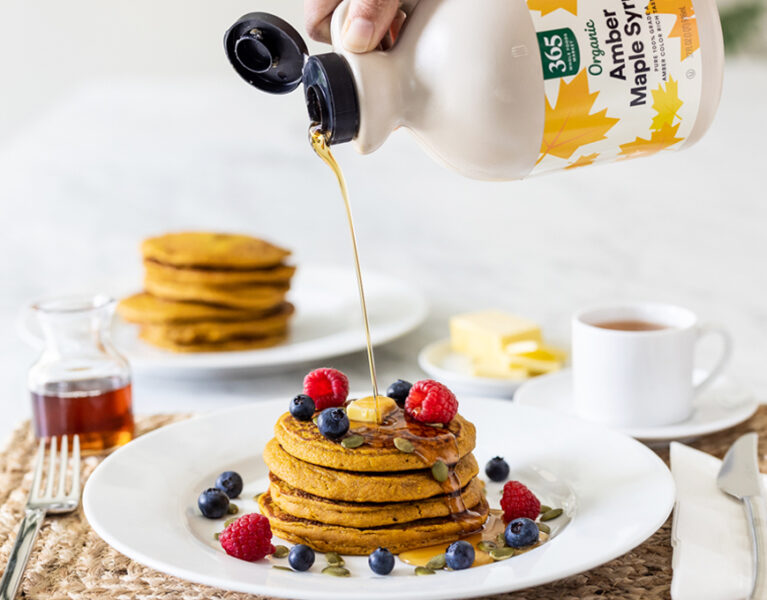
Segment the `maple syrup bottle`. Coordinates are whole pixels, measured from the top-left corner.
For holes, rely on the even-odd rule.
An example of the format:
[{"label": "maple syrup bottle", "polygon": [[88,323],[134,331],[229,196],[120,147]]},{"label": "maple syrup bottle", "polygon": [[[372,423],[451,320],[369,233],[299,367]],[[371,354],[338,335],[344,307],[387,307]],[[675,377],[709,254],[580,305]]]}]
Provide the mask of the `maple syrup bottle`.
[{"label": "maple syrup bottle", "polygon": [[351,141],[362,154],[375,151],[395,128],[407,127],[435,159],[468,177],[507,181],[543,172],[679,149],[698,141],[710,125],[719,102],[723,67],[723,43],[715,0],[482,0],[419,0],[411,10],[391,48],[358,55],[345,50],[340,39],[350,0],[343,0],[332,17],[331,32],[334,52],[309,57],[301,36],[287,22],[266,13],[251,13],[238,20],[225,35],[225,49],[234,68],[249,83],[270,93],[287,93],[302,84],[310,118],[326,135],[331,145]]}]

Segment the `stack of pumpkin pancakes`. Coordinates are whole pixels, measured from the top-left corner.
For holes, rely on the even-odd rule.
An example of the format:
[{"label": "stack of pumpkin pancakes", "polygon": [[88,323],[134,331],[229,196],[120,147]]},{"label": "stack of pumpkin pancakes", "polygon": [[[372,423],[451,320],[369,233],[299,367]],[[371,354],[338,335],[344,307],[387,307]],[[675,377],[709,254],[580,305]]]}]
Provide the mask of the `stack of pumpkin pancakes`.
[{"label": "stack of pumpkin pancakes", "polygon": [[296,268],[284,263],[291,252],[260,239],[243,235],[197,232],[167,234],[145,240],[141,247],[145,270],[144,291],[122,300],[118,307],[119,314],[126,320],[141,325],[140,337],[153,345],[180,352],[240,350],[268,347],[282,342],[287,336],[288,322],[295,308],[285,299]]},{"label": "stack of pumpkin pancakes", "polygon": [[[418,423],[405,417],[399,407],[379,424],[351,422],[349,435],[361,435],[365,440],[359,447],[350,448],[322,437],[313,421],[299,421],[286,412],[275,425],[275,436],[264,449],[264,459],[270,470],[270,489],[259,497],[260,512],[269,518],[274,535],[295,543],[303,543],[323,552],[333,551],[345,554],[365,555],[382,546],[394,553],[450,541],[480,529],[489,515],[483,484],[477,477],[478,465],[472,453],[476,437],[475,427],[458,414],[444,429]],[[431,468],[438,460],[446,463],[448,476],[441,484]],[[393,443],[399,437],[398,446],[414,451],[403,452]]]}]

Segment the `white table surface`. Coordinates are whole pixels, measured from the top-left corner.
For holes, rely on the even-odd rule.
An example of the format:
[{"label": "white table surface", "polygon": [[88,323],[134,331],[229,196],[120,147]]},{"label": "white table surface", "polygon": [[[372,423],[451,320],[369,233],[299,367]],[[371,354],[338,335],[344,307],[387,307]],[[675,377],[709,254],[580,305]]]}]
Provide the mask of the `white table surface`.
[{"label": "white table surface", "polygon": [[[640,299],[677,302],[692,308],[705,320],[726,324],[737,341],[731,372],[767,399],[767,210],[764,99],[767,94],[767,63],[728,62],[721,110],[707,137],[689,151],[583,169],[512,183],[482,183],[464,179],[431,162],[406,132],[397,132],[376,154],[362,157],[346,146],[336,152],[350,183],[364,267],[399,276],[424,290],[433,308],[426,324],[414,333],[377,351],[380,380],[421,378],[415,355],[424,344],[447,334],[446,318],[460,311],[496,306],[539,320],[550,338],[567,343],[572,310],[593,303]],[[13,323],[22,304],[40,295],[88,289],[114,290],[140,286],[139,241],[150,234],[186,228],[252,232],[294,248],[298,265],[311,261],[348,265],[352,276],[349,241],[338,191],[327,168],[314,157],[306,141],[306,119],[300,95],[269,97],[247,87],[232,74],[231,79],[203,81],[120,81],[84,89],[0,148],[0,439],[30,413],[24,377],[36,354],[20,342]],[[229,376],[199,380],[160,380],[135,375],[135,412],[211,409],[276,396],[291,397],[299,387],[303,370],[255,378]],[[367,368],[363,352],[329,362],[349,373],[353,386],[364,386]]]}]

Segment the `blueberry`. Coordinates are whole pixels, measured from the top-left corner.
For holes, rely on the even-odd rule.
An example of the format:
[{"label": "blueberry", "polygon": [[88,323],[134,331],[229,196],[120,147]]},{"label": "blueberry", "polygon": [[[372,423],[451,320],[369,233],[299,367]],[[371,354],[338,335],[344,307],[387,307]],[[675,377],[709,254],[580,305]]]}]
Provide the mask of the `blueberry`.
[{"label": "blueberry", "polygon": [[291,415],[299,421],[310,421],[314,415],[315,409],[315,405],[314,401],[310,396],[303,394],[299,394],[291,400],[289,410]]},{"label": "blueberry", "polygon": [[319,415],[317,425],[321,434],[327,438],[332,440],[336,440],[342,437],[348,432],[350,425],[348,417],[343,409],[339,407],[332,407],[323,410]]},{"label": "blueberry", "polygon": [[386,395],[390,398],[394,399],[400,407],[404,406],[407,397],[413,384],[401,379],[398,379],[388,387]]},{"label": "blueberry", "polygon": [[229,497],[221,490],[217,488],[209,488],[202,492],[198,498],[198,506],[203,516],[207,518],[214,519],[223,517],[227,512],[229,504]]},{"label": "blueberry", "polygon": [[539,537],[539,530],[537,524],[531,519],[522,517],[512,520],[507,526],[504,533],[505,540],[508,545],[514,548],[519,548],[530,545],[538,541]]},{"label": "blueberry", "polygon": [[220,474],[216,481],[215,486],[218,489],[222,491],[230,498],[235,498],[239,496],[243,488],[243,481],[241,476],[237,473],[233,471],[227,471]]},{"label": "blueberry", "polygon": [[390,574],[394,567],[395,562],[393,554],[386,548],[379,547],[374,552],[369,555],[368,562],[370,569],[375,573],[379,575],[386,575]]},{"label": "blueberry", "polygon": [[288,559],[290,566],[297,571],[306,571],[314,564],[315,558],[315,553],[312,548],[304,544],[300,544],[293,547],[289,552]]},{"label": "blueberry", "polygon": [[453,570],[460,570],[469,568],[473,564],[475,557],[475,551],[473,546],[469,542],[461,540],[453,543],[447,549],[445,556],[446,566]]},{"label": "blueberry", "polygon": [[495,482],[500,482],[505,481],[508,477],[510,470],[508,463],[501,457],[497,456],[488,461],[485,467],[485,475],[491,480]]}]

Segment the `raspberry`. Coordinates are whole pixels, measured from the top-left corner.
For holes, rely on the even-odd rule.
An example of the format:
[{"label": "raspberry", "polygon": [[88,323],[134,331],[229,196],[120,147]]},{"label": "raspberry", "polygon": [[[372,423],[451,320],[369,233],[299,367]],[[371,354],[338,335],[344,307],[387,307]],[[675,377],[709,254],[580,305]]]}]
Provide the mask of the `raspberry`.
[{"label": "raspberry", "polygon": [[417,382],[412,386],[405,402],[405,412],[415,420],[425,423],[449,423],[457,413],[458,402],[455,396],[447,387],[440,383],[432,380],[423,380]]},{"label": "raspberry", "polygon": [[250,562],[257,561],[274,552],[275,548],[271,543],[272,533],[268,519],[260,514],[253,513],[244,515],[229,525],[219,536],[219,541],[224,550],[231,556]]},{"label": "raspberry", "polygon": [[348,378],[341,372],[335,369],[329,368],[321,368],[313,371],[306,375],[304,379],[304,383],[303,392],[315,401],[315,411],[321,411],[326,408],[342,406],[346,400],[349,392],[349,385]]},{"label": "raspberry", "polygon": [[504,521],[508,522],[522,517],[534,520],[539,516],[541,503],[533,493],[523,484],[517,481],[509,481],[504,485],[502,498],[500,502],[503,512]]}]

